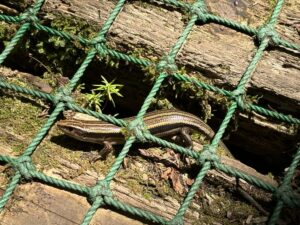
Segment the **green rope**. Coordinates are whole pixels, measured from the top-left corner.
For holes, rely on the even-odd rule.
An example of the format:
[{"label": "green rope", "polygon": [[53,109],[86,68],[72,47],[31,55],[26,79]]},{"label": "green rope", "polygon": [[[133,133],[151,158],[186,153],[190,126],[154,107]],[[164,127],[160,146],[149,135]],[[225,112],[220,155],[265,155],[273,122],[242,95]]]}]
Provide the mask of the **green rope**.
[{"label": "green rope", "polygon": [[218,170],[223,172],[234,177],[240,178],[248,182],[249,183],[253,184],[258,187],[263,189],[266,191],[272,192],[272,193],[276,191],[276,187],[273,186],[258,179],[252,176],[245,174],[242,172],[234,168],[230,167],[218,162],[213,162],[214,167]]},{"label": "green rope", "polygon": [[36,148],[41,142],[55,122],[58,116],[62,111],[64,107],[64,105],[63,103],[59,103],[56,107],[40,130],[37,134],[24,152],[22,156],[28,156],[32,155],[32,154]]},{"label": "green rope", "polygon": [[16,16],[11,16],[0,14],[0,20],[3,21],[10,23],[19,23],[21,20],[19,16],[15,17]]},{"label": "green rope", "polygon": [[89,196],[90,201],[92,202],[96,201],[97,198],[101,198],[105,196],[112,197],[112,192],[110,190],[109,183],[105,180],[100,180],[102,181],[98,181],[98,182],[95,186],[90,189]]},{"label": "green rope", "polygon": [[42,92],[34,90],[29,89],[5,82],[0,80],[0,88],[5,89],[9,89],[14,91],[17,92],[25,94],[34,96],[39,98],[43,98],[43,99],[52,101],[53,100],[53,96],[49,94]]},{"label": "green rope", "polygon": [[10,42],[6,47],[4,51],[0,54],[0,64],[2,64],[7,57],[11,52],[27,31],[30,27],[30,23],[38,20],[38,17],[37,19],[36,15],[40,10],[43,4],[44,4],[44,0],[40,0],[35,4],[34,4],[32,8],[29,8],[27,12],[23,14],[20,18],[30,22],[28,22],[24,23],[17,32]]},{"label": "green rope", "polygon": [[19,182],[20,182],[21,176],[20,172],[16,172],[15,174],[6,188],[6,189],[0,200],[0,210],[2,211],[8,201],[12,195],[13,192]]},{"label": "green rope", "polygon": [[279,38],[280,40],[278,33],[274,30],[273,26],[270,25],[272,24],[268,24],[268,25],[261,27],[257,32],[257,37],[259,41],[259,42],[263,42],[266,38],[267,39],[272,42],[270,43],[275,46],[278,45],[279,45]]},{"label": "green rope", "polygon": [[67,86],[63,88],[59,88],[55,94],[53,99],[52,100],[55,105],[59,104],[60,102],[67,103],[71,103],[73,102],[73,98],[69,95],[71,95],[71,89]]},{"label": "green rope", "polygon": [[288,49],[290,49],[300,51],[300,45],[295,44],[291,43],[290,43],[287,41],[280,38],[279,37],[278,44]]},{"label": "green rope", "polygon": [[17,32],[15,35],[6,47],[4,51],[0,54],[0,64],[2,64],[7,57],[11,52],[17,44],[18,42],[24,35],[29,28],[30,27],[30,23],[26,23],[21,26],[21,27]]},{"label": "green rope", "polygon": [[276,22],[278,17],[283,5],[284,1],[285,0],[278,0],[273,11],[271,16],[267,24],[273,27],[274,27],[274,26]]},{"label": "green rope", "polygon": [[81,224],[82,225],[86,225],[90,224],[90,222],[92,219],[98,208],[102,206],[104,202],[103,198],[97,198],[93,203],[91,207],[89,209],[87,213],[86,213],[84,218]]},{"label": "green rope", "polygon": [[188,193],[175,216],[175,218],[178,218],[183,217],[190,204],[191,203],[194,196],[199,189],[200,186],[203,180],[203,179],[209,170],[210,170],[211,166],[210,162],[205,162],[203,166],[197,176]]},{"label": "green rope", "polygon": [[275,225],[277,222],[279,218],[282,209],[284,205],[284,203],[286,204],[293,205],[291,204],[298,206],[298,208],[300,208],[300,204],[299,195],[297,201],[292,201],[296,199],[290,198],[293,197],[290,192],[292,192],[290,184],[293,176],[298,165],[299,165],[300,159],[300,147],[298,147],[298,149],[289,168],[284,177],[284,179],[281,185],[276,191],[277,202],[273,212],[268,223],[268,225]]},{"label": "green rope", "polygon": [[[156,64],[149,60],[135,57],[110,48],[106,45],[108,32],[125,4],[125,0],[118,1],[100,30],[96,37],[90,40],[61,31],[41,24],[37,16],[45,0],[38,0],[34,5],[18,16],[11,16],[0,14],[0,21],[22,25],[0,55],[0,64],[3,64],[9,55],[18,45],[26,32],[36,29],[52,36],[57,36],[68,41],[78,42],[89,50],[85,58],[67,85],[59,89],[53,94],[49,94],[39,91],[21,87],[7,82],[3,79],[0,80],[0,88],[44,99],[53,103],[54,109],[52,113],[25,150],[22,155],[16,158],[0,155],[0,161],[11,165],[15,171],[0,200],[0,211],[4,208],[22,178],[27,182],[32,181],[39,182],[76,193],[86,197],[91,202],[91,206],[84,216],[81,224],[88,225],[98,209],[104,206],[109,206],[124,213],[139,217],[154,223],[176,225],[184,224],[184,216],[203,180],[208,171],[213,168],[235,177],[240,178],[256,186],[274,194],[276,205],[267,224],[276,224],[284,206],[295,207],[300,207],[300,198],[291,190],[291,181],[300,160],[300,147],[298,150],[282,182],[278,188],[236,169],[222,164],[216,152],[217,147],[237,109],[248,112],[253,111],[269,118],[273,118],[291,124],[300,124],[300,119],[245,102],[246,86],[268,46],[283,47],[289,50],[300,50],[300,46],[283,39],[276,33],[275,26],[280,12],[284,4],[284,0],[278,0],[270,18],[267,22],[257,29],[215,15],[209,11],[204,1],[200,0],[192,4],[173,0],[162,0],[157,2],[176,8],[188,14],[190,18],[177,41],[171,48],[169,52]],[[32,162],[31,156],[55,122],[60,114],[65,108],[91,115],[97,118],[127,129],[129,135],[121,151],[110,168],[105,178],[97,182],[95,186],[88,187],[48,176],[35,170],[35,166]],[[201,168],[195,180],[174,217],[169,221],[152,213],[126,204],[115,199],[110,189],[110,183],[120,168],[133,143],[137,141],[152,142],[171,149],[196,160]],[[209,145],[205,146],[203,151],[199,153],[159,138],[151,134],[146,128],[143,119],[151,103],[167,77],[183,82],[191,83],[197,87],[223,95],[230,100],[231,104],[217,132]],[[230,91],[210,85],[184,74],[179,74],[176,62],[176,58],[197,21],[202,24],[213,23],[219,24],[254,37],[258,41],[259,45],[253,57],[234,90]],[[154,85],[145,100],[135,119],[129,123],[124,120],[83,108],[75,104],[71,96],[88,67],[97,54],[101,58],[108,56],[116,60],[120,60],[147,68],[155,66],[157,75]]]},{"label": "green rope", "polygon": [[14,161],[14,168],[18,170],[22,177],[23,177],[28,180],[32,179],[31,172],[32,171],[36,169],[32,163],[31,157],[27,156],[22,156],[20,157]]},{"label": "green rope", "polygon": [[31,172],[31,177],[44,183],[50,184],[61,189],[68,190],[73,192],[78,193],[84,196],[87,196],[89,192],[89,190],[88,188],[74,183],[59,179],[44,175],[45,174],[36,171],[32,171],[34,172]]},{"label": "green rope", "polygon": [[145,137],[146,133],[150,134],[150,133],[147,129],[143,120],[139,118],[136,119],[132,121],[128,124],[127,129],[128,133],[135,136],[136,138],[142,142],[146,142],[146,138]]}]

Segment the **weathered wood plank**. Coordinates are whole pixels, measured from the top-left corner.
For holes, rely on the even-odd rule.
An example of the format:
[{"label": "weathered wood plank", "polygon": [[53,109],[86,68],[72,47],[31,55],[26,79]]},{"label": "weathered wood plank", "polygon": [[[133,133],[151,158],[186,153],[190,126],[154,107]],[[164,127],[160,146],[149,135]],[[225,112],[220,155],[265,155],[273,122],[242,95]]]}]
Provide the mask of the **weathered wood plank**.
[{"label": "weathered wood plank", "polygon": [[[178,64],[187,66],[202,72],[204,76],[211,78],[217,85],[236,85],[242,74],[251,60],[256,48],[253,38],[225,27],[213,24],[195,26],[177,58]],[[128,2],[124,7],[109,32],[109,40],[121,46],[145,47],[152,50],[160,55],[164,55],[176,41],[184,27],[183,17],[181,13],[145,4],[141,5],[137,2]],[[285,110],[296,115],[300,108],[300,82],[299,53],[281,49],[274,49],[265,52],[248,86],[253,94],[263,94],[263,98],[274,104],[278,110]],[[207,2],[209,10],[218,15],[255,28],[261,26],[269,17],[272,9],[268,1],[249,1],[239,0],[237,5],[232,1],[211,1]],[[116,2],[103,0],[99,2],[95,0],[82,1],[74,0],[67,2],[57,0],[47,2],[45,10],[64,13],[88,20],[92,23],[96,23],[100,28]],[[279,34],[287,40],[299,45],[299,17],[300,7],[296,0],[288,0],[285,4],[276,27]],[[278,99],[280,99],[280,105],[278,105]]]}]

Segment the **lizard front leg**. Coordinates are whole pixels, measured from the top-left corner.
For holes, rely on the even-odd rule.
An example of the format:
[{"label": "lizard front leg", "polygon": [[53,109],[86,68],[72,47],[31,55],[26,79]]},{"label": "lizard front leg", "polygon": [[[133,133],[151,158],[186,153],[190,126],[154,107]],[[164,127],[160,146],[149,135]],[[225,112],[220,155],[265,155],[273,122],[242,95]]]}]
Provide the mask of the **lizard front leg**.
[{"label": "lizard front leg", "polygon": [[104,141],[103,144],[104,145],[102,149],[96,154],[94,154],[89,157],[89,161],[92,162],[94,162],[100,159],[106,159],[109,154],[114,151],[114,148],[112,144],[110,143],[112,142]]}]

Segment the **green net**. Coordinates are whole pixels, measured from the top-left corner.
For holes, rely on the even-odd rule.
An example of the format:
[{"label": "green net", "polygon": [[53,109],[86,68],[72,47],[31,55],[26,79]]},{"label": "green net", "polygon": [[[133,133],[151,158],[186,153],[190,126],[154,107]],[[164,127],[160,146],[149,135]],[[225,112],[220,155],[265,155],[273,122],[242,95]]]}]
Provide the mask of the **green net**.
[{"label": "green net", "polygon": [[[51,28],[41,24],[37,16],[45,0],[39,0],[23,13],[17,16],[11,16],[0,14],[0,20],[11,23],[22,24],[0,55],[0,64],[2,64],[28,30],[36,29],[45,32],[50,35],[55,35],[70,41],[76,41],[89,47],[89,51],[79,68],[68,83],[54,95],[18,86],[4,81],[0,81],[0,87],[21,93],[30,95],[53,102],[55,108],[45,123],[20,157],[13,157],[0,155],[0,162],[12,164],[15,172],[0,201],[0,209],[4,208],[22,178],[28,181],[33,179],[37,181],[86,196],[93,203],[80,224],[89,224],[96,211],[101,207],[109,206],[132,216],[137,216],[152,222],[163,224],[183,224],[183,218],[194,196],[208,171],[213,168],[235,177],[241,178],[273,194],[276,200],[276,204],[267,224],[276,224],[280,216],[283,205],[296,207],[300,207],[300,198],[292,191],[291,184],[292,178],[300,159],[300,147],[297,151],[281,184],[277,188],[256,178],[221,163],[217,154],[216,149],[229,123],[237,109],[248,112],[253,111],[262,115],[292,124],[300,124],[299,119],[252,104],[245,103],[246,86],[263,54],[268,46],[282,47],[294,50],[300,51],[300,46],[282,39],[277,33],[274,27],[283,4],[284,0],[278,0],[270,18],[260,29],[255,29],[215,15],[209,12],[204,1],[200,0],[192,4],[185,3],[174,0],[157,0],[156,2],[189,11],[190,17],[178,40],[168,53],[155,65],[151,61],[134,57],[110,48],[106,44],[106,36],[114,21],[121,11],[125,3],[125,0],[118,1],[96,37],[90,40]],[[99,180],[94,187],[87,187],[48,176],[36,170],[32,162],[31,156],[55,122],[57,118],[66,108],[75,111],[85,113],[119,126],[125,126],[132,131],[133,135],[128,138],[122,150],[118,155],[106,176],[103,180]],[[196,159],[199,165],[199,171],[192,185],[173,219],[169,221],[157,215],[126,204],[116,199],[110,189],[110,184],[120,167],[132,144],[139,139],[154,142],[162,146],[171,148],[180,153],[187,155]],[[143,118],[152,100],[156,95],[162,83],[168,76],[180,81],[189,82],[201,88],[218,93],[227,97],[231,102],[226,115],[213,139],[209,145],[200,153],[191,150],[163,140],[143,130]],[[210,23],[220,24],[254,37],[260,43],[251,61],[242,76],[234,91],[230,91],[207,84],[189,76],[178,73],[175,59],[192,29],[199,20],[201,24]],[[146,67],[151,66],[155,67],[158,75],[153,86],[135,119],[127,127],[126,121],[114,117],[82,108],[73,102],[71,95],[86,69],[96,55],[103,56],[108,55],[113,58]]]}]

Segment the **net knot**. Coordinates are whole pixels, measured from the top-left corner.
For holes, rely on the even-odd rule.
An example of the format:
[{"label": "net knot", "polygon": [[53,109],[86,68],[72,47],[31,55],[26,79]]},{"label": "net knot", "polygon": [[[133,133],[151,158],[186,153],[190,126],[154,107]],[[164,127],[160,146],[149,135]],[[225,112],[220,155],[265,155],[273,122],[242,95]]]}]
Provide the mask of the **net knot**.
[{"label": "net knot", "polygon": [[238,105],[238,106],[244,110],[246,109],[246,105],[244,101],[244,91],[239,89],[235,89],[235,90],[231,92],[231,99],[235,101]]},{"label": "net knot", "polygon": [[150,133],[147,128],[142,118],[136,118],[136,119],[130,122],[127,127],[127,132],[128,130],[129,135],[134,135],[136,138],[142,142],[146,142],[145,134],[150,134]]},{"label": "net knot", "polygon": [[197,15],[199,20],[203,23],[206,23],[208,19],[206,14],[208,13],[207,7],[204,1],[199,1],[201,2],[197,2],[192,5],[190,11],[192,14],[196,14]]},{"label": "net knot", "polygon": [[103,44],[105,41],[106,40],[105,37],[99,36],[101,37],[95,37],[92,41],[91,39],[90,44],[94,45],[99,44]]},{"label": "net knot", "polygon": [[164,73],[169,75],[172,74],[176,73],[178,70],[177,66],[175,62],[175,59],[169,56],[165,56],[167,57],[163,57],[161,61],[157,64],[156,69],[158,73]]},{"label": "net knot", "polygon": [[28,180],[32,179],[31,171],[32,173],[35,169],[34,164],[33,166],[32,161],[30,157],[31,156],[22,156],[15,160],[13,164],[14,166],[26,180]]},{"label": "net knot", "polygon": [[106,40],[105,37],[101,36],[99,37],[97,37],[90,41],[89,44],[93,46],[102,57],[106,55],[105,51],[104,44]]},{"label": "net knot", "polygon": [[27,10],[23,13],[22,14],[20,17],[20,18],[22,21],[34,23],[39,21],[39,20],[36,15],[37,13],[37,11],[33,8],[28,8],[28,10]]},{"label": "net knot", "polygon": [[107,50],[105,49],[107,49],[105,45],[105,44],[100,41],[98,42],[100,43],[96,43],[95,42],[94,47],[98,53],[100,57],[105,57],[107,54]]},{"label": "net knot", "polygon": [[258,31],[256,36],[258,40],[260,43],[267,38],[268,40],[269,38],[269,43],[272,45],[278,45],[280,40],[280,38],[278,34],[275,30],[271,24],[264,26],[260,27]]},{"label": "net knot", "polygon": [[93,203],[97,198],[103,198],[104,196],[108,197],[112,197],[112,193],[110,189],[109,184],[106,180],[100,180],[102,181],[98,181],[98,182],[94,187],[90,188],[88,200]]},{"label": "net knot", "polygon": [[219,156],[216,154],[215,149],[215,148],[209,145],[205,145],[203,149],[203,151],[199,156],[198,161],[202,166],[205,162],[209,161],[210,162],[217,162],[217,164],[220,160],[219,161]]},{"label": "net knot", "polygon": [[55,105],[56,105],[61,102],[67,103],[71,103],[73,102],[73,98],[69,95],[71,95],[71,90],[67,87],[62,88],[64,87],[60,88],[59,88],[54,96],[53,101]]},{"label": "net knot", "polygon": [[282,200],[286,206],[287,205],[289,207],[300,207],[300,196],[294,193],[290,185],[280,185],[282,186],[278,187],[274,195],[278,200]]}]

